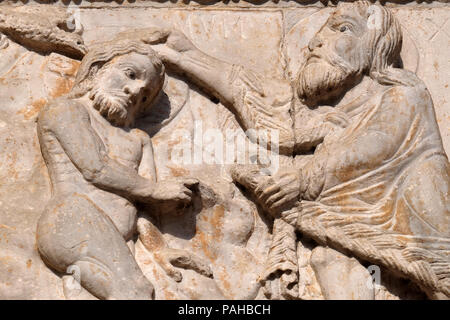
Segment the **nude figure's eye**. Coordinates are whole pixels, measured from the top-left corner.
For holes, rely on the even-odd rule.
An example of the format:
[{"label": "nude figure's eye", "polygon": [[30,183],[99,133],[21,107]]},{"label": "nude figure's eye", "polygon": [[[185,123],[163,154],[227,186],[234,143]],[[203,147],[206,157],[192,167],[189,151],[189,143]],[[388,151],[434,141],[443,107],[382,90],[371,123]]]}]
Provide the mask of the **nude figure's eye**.
[{"label": "nude figure's eye", "polygon": [[135,80],[136,78],[136,73],[132,70],[131,69],[127,69],[125,73],[126,73],[127,77],[131,79],[131,80]]}]

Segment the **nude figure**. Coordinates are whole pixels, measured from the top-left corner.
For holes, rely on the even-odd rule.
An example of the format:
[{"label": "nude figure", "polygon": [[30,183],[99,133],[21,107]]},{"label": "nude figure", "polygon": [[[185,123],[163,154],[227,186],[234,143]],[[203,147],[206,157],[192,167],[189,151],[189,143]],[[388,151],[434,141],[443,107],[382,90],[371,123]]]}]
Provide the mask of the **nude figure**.
[{"label": "nude figure", "polygon": [[59,274],[67,274],[68,270],[79,269],[80,285],[97,298],[104,299],[151,299],[155,296],[153,286],[144,276],[133,256],[133,237],[136,231],[137,219],[136,203],[155,204],[168,209],[189,204],[193,193],[192,188],[197,184],[197,180],[188,178],[169,181],[156,181],[151,140],[146,133],[133,127],[135,119],[157,99],[164,82],[164,67],[150,46],[139,41],[123,39],[118,39],[92,47],[83,59],[73,87],[69,94],[51,102],[40,112],[37,129],[42,153],[48,169],[52,186],[52,197],[43,212],[37,226],[37,245],[42,258],[47,265]]}]

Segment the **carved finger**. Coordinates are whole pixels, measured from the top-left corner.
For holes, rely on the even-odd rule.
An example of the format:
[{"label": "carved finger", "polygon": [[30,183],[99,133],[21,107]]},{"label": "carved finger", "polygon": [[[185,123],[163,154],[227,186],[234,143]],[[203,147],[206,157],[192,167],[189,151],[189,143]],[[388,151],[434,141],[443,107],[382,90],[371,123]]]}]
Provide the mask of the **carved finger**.
[{"label": "carved finger", "polygon": [[276,202],[272,204],[269,208],[272,210],[276,211],[278,210],[284,205],[294,200],[296,197],[295,195],[289,194],[291,195],[286,195],[282,198]]},{"label": "carved finger", "polygon": [[259,198],[262,194],[264,190],[266,187],[267,186],[263,183],[258,184],[258,187],[254,190],[254,194]]},{"label": "carved finger", "polygon": [[149,28],[145,31],[148,31],[148,34],[143,38],[143,42],[149,44],[155,44],[162,43],[166,42],[167,39],[171,33],[171,31],[167,29],[161,28]]},{"label": "carved finger", "polygon": [[199,180],[194,178],[188,178],[183,180],[183,185],[191,190],[199,185]]},{"label": "carved finger", "polygon": [[157,45],[153,45],[152,47],[157,53],[163,62],[175,65],[177,64],[180,58],[180,56],[178,52],[171,48],[170,48],[165,44],[159,44]]},{"label": "carved finger", "polygon": [[266,206],[271,207],[271,205],[283,198],[285,196],[285,192],[283,190],[279,192],[270,196],[265,202]]},{"label": "carved finger", "polygon": [[183,193],[178,196],[178,201],[182,203],[187,204],[191,202],[191,197],[186,195]]},{"label": "carved finger", "polygon": [[193,193],[190,189],[186,188],[184,188],[183,191],[183,193],[191,199],[193,195]]},{"label": "carved finger", "polygon": [[327,113],[326,120],[329,121],[334,124],[342,127],[346,127],[348,126],[348,122],[347,118],[343,115],[338,113],[333,113],[335,112],[328,114]]},{"label": "carved finger", "polygon": [[177,282],[181,282],[183,277],[181,272],[175,269],[170,262],[168,258],[165,254],[161,253],[155,253],[155,258],[161,267],[166,273],[166,274]]},{"label": "carved finger", "polygon": [[280,185],[278,184],[274,184],[276,185],[273,185],[264,190],[263,191],[259,196],[260,200],[265,201],[266,201],[266,199],[279,192],[280,190]]},{"label": "carved finger", "polygon": [[288,186],[294,184],[296,184],[298,179],[297,178],[297,177],[290,175],[282,177],[278,183],[279,184],[283,187],[284,186]]}]

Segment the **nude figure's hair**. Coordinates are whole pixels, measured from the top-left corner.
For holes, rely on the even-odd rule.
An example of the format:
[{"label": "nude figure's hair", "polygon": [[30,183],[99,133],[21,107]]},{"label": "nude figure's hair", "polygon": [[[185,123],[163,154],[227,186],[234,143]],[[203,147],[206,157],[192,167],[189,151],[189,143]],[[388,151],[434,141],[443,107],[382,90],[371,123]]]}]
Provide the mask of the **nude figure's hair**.
[{"label": "nude figure's hair", "polygon": [[73,88],[67,97],[72,98],[76,98],[85,94],[91,90],[96,76],[100,70],[116,57],[132,53],[137,53],[149,57],[158,75],[158,82],[155,87],[159,92],[164,83],[165,68],[162,62],[150,45],[146,44],[140,40],[132,39],[118,39],[116,40],[99,43],[89,48],[88,52],[84,57],[77,73]]}]

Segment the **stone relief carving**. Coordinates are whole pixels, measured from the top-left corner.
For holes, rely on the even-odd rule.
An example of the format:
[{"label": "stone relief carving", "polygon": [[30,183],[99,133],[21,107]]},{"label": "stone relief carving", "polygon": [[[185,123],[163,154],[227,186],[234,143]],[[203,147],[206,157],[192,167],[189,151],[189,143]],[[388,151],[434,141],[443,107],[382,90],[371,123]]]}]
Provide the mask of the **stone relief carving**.
[{"label": "stone relief carving", "polygon": [[[209,44],[203,35],[201,47],[192,38],[192,17],[187,17],[190,33],[173,25],[151,23],[94,37],[88,20],[89,44],[83,42],[85,27],[74,22],[65,9],[39,6],[0,7],[0,48],[5,59],[0,65],[3,86],[2,101],[8,101],[0,118],[0,135],[5,155],[15,154],[0,191],[0,240],[0,284],[0,298],[105,299],[376,299],[449,299],[449,166],[436,119],[432,98],[423,81],[416,75],[421,57],[413,36],[404,29],[390,9],[361,0],[317,11],[291,27],[280,40],[280,59],[273,71],[264,73],[254,67],[258,62],[238,63],[236,57],[215,56],[214,43]],[[259,148],[258,156],[243,164],[235,158],[229,163],[212,165],[205,163],[205,145],[198,147],[198,137],[214,128],[213,146],[222,146],[221,135],[231,129],[245,136],[247,147]],[[24,140],[32,138],[21,159],[5,134],[8,130]],[[175,149],[183,153],[193,148],[193,163],[175,162]],[[223,31],[223,47],[238,27],[238,23]],[[26,293],[17,280],[23,277],[32,289]],[[21,196],[11,196],[16,190],[28,195],[21,206]],[[17,83],[29,90],[15,96]],[[233,45],[242,47],[250,33]],[[261,154],[269,150],[269,166]],[[22,79],[27,70],[41,70]],[[277,139],[260,134],[275,131]],[[203,155],[196,163],[196,147]],[[155,9],[154,16],[162,15],[163,9]],[[381,278],[374,282],[373,269]],[[17,276],[6,275],[15,268]]]},{"label": "stone relief carving", "polygon": [[[72,17],[62,8],[50,11],[45,8],[33,7],[35,8],[23,7],[8,7],[2,6],[0,9],[0,31],[2,35],[10,38],[18,43],[35,50],[46,53],[53,52],[60,52],[70,57],[77,59],[82,58],[86,51],[81,35],[83,31],[82,28],[77,29]],[[7,45],[7,40],[3,40],[1,45],[4,49]]]}]

